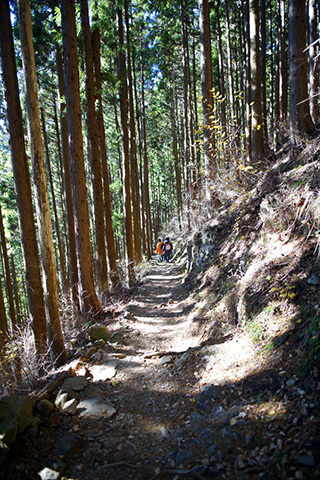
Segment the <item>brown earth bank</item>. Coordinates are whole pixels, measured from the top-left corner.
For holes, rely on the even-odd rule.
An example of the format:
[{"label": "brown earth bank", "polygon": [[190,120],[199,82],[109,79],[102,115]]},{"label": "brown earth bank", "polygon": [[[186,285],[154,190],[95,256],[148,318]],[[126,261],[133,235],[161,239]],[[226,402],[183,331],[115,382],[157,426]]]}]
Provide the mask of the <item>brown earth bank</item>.
[{"label": "brown earth bank", "polygon": [[[311,479],[320,477],[320,447],[317,395],[319,384],[315,378],[300,378],[297,373],[297,356],[284,348],[267,352],[258,350],[247,332],[236,325],[230,326],[224,334],[209,335],[208,323],[201,325],[196,297],[189,294],[191,278],[178,263],[158,263],[152,259],[152,267],[123,313],[109,320],[108,327],[112,335],[112,342],[102,343],[89,359],[77,363],[76,376],[86,379],[86,386],[77,393],[77,409],[71,413],[62,413],[57,407],[47,419],[28,429],[12,448],[0,474],[1,479],[33,480],[64,479],[74,480],[123,479],[149,480],[158,479],[223,479]],[[58,391],[49,397],[54,403]]]}]

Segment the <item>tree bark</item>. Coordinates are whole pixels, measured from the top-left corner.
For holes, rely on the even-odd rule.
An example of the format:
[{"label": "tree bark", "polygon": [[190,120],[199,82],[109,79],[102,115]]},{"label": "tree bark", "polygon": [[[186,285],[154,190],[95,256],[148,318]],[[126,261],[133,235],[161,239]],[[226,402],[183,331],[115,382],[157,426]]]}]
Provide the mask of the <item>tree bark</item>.
[{"label": "tree bark", "polygon": [[26,91],[26,100],[28,124],[35,192],[37,217],[39,233],[43,271],[43,280],[47,318],[47,330],[51,356],[54,364],[59,365],[63,364],[67,358],[61,327],[57,287],[57,278],[53,242],[49,201],[45,167],[38,95],[38,91],[33,43],[31,13],[29,0],[18,0],[23,68]]},{"label": "tree bark", "polygon": [[88,6],[87,0],[80,0],[81,20],[85,74],[86,91],[87,121],[87,125],[91,166],[91,170],[93,190],[95,229],[94,228],[96,250],[95,248],[96,272],[100,293],[104,297],[109,294],[105,241],[104,203],[103,199],[102,176],[98,131],[95,107],[94,79],[93,68],[93,58],[91,36],[89,21]]},{"label": "tree bark", "polygon": [[133,242],[131,200],[130,181],[130,168],[129,145],[127,117],[127,95],[126,72],[124,49],[123,20],[122,11],[118,6],[117,12],[119,43],[120,50],[119,55],[119,67],[120,89],[120,102],[121,118],[122,134],[123,148],[122,152],[123,160],[123,168],[124,186],[123,190],[124,202],[124,217],[125,229],[126,251],[126,265],[127,279],[129,286],[132,286],[135,280],[134,271]]},{"label": "tree bark", "polygon": [[307,88],[307,55],[305,51],[306,45],[306,23],[305,2],[298,0],[289,0],[288,6],[289,42],[289,109],[290,119],[289,117],[291,139],[293,143],[300,143],[300,137],[309,134],[313,131],[313,125],[309,111],[309,104]]},{"label": "tree bark", "polygon": [[250,38],[250,57],[251,79],[251,122],[252,144],[252,156],[255,163],[260,161],[263,159],[264,149],[263,125],[262,110],[261,87],[261,75],[260,52],[259,29],[259,0],[250,0],[249,6]]},{"label": "tree bark", "polygon": [[34,222],[31,187],[27,159],[24,142],[24,135],[17,77],[12,31],[10,16],[9,1],[0,1],[0,17],[2,21],[0,32],[0,48],[3,80],[7,105],[7,113],[12,159],[13,172],[16,191],[22,250],[27,284],[28,297],[33,329],[35,337],[36,348],[38,355],[46,353],[46,331],[45,310],[41,280],[35,227]]},{"label": "tree bark", "polygon": [[100,32],[98,28],[95,28],[93,32],[93,60],[94,66],[95,88],[97,102],[98,104],[96,113],[99,137],[100,151],[103,178],[104,196],[104,203],[106,227],[106,237],[108,249],[107,248],[111,283],[114,288],[118,289],[120,286],[120,279],[117,266],[112,219],[111,201],[110,196],[109,179],[109,175],[107,157],[107,152],[103,119],[103,114],[101,90],[102,86],[101,81],[100,45]]},{"label": "tree bark", "polygon": [[142,260],[140,233],[139,208],[140,199],[139,192],[138,171],[137,166],[136,143],[136,134],[135,121],[134,108],[133,87],[131,61],[130,29],[129,23],[128,2],[125,0],[125,14],[126,32],[127,54],[127,59],[128,71],[127,75],[128,79],[129,106],[130,116],[130,153],[131,175],[133,222],[134,253],[136,263],[140,263]]},{"label": "tree bark", "polygon": [[209,215],[211,215],[213,205],[218,201],[215,191],[216,170],[215,157],[215,146],[213,117],[213,96],[212,91],[213,87],[210,33],[209,10],[208,0],[199,0],[200,41],[201,82],[202,90],[202,106],[204,129],[204,152],[205,174],[205,190],[207,210]]},{"label": "tree bark", "polygon": [[0,203],[0,233],[2,249],[4,264],[5,266],[6,284],[8,296],[8,300],[10,315],[11,323],[13,328],[15,328],[17,324],[16,319],[16,314],[14,304],[13,290],[12,285],[10,269],[9,262],[7,247],[6,243],[5,232],[3,222],[2,212]]},{"label": "tree bark", "polygon": [[319,120],[319,57],[318,59],[319,51],[319,45],[317,42],[318,38],[317,7],[317,0],[308,0],[308,17],[309,21],[308,36],[308,44],[309,70],[309,85],[310,107],[310,112],[313,123],[317,124]]},{"label": "tree bark", "polygon": [[60,260],[61,272],[63,287],[65,290],[67,283],[65,261],[60,231],[58,214],[54,188],[50,160],[49,148],[46,130],[45,118],[43,108],[40,108],[42,125],[44,145],[46,154],[47,166],[48,177],[51,191],[52,203],[53,212],[55,221],[55,225],[58,247]]},{"label": "tree bark", "polygon": [[83,146],[79,81],[76,26],[75,21],[75,9],[74,0],[61,0],[63,56],[68,135],[68,142],[74,215],[78,273],[79,281],[79,296],[81,312],[84,314],[90,313],[95,316],[101,312],[101,307],[94,287],[90,240],[89,225],[89,217],[85,176]]}]

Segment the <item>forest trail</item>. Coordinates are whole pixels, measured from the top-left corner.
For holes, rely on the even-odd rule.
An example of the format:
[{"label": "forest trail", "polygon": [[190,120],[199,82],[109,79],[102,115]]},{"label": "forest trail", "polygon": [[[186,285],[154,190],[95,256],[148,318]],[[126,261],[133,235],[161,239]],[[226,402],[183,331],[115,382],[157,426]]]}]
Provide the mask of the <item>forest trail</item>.
[{"label": "forest trail", "polygon": [[[185,274],[176,263],[160,264],[152,260],[150,270],[137,290],[126,311],[115,315],[107,324],[113,338],[84,361],[74,360],[67,365],[66,370],[77,364],[76,376],[70,379],[73,383],[71,387],[76,393],[77,409],[71,413],[56,409],[51,416],[27,431],[21,439],[12,447],[8,461],[0,473],[0,480],[164,480],[199,479],[257,480],[261,478],[283,479],[288,478],[315,478],[311,474],[314,463],[310,440],[316,425],[311,415],[306,421],[305,410],[312,407],[306,401],[304,392],[296,383],[296,379],[285,372],[282,365],[263,364],[263,353],[258,355],[247,335],[236,330],[227,337],[203,340],[195,303],[184,282]],[[52,402],[60,396],[55,392]],[[300,416],[303,421],[297,429]],[[299,443],[299,453],[294,447]]]}]

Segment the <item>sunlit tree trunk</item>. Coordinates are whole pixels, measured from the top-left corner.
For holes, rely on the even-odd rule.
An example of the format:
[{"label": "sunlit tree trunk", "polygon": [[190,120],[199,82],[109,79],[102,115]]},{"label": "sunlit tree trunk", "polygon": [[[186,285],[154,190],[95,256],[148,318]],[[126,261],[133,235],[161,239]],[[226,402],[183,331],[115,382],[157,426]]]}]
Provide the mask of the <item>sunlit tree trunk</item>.
[{"label": "sunlit tree trunk", "polygon": [[289,93],[290,97],[289,102],[289,117],[291,138],[293,143],[300,143],[300,136],[313,132],[313,125],[309,111],[309,104],[307,88],[307,55],[305,51],[306,45],[306,20],[305,3],[298,0],[289,0],[288,20],[289,26]]},{"label": "sunlit tree trunk", "polygon": [[286,119],[288,111],[288,105],[287,82],[288,84],[287,75],[287,58],[286,41],[285,26],[287,22],[286,14],[285,9],[285,0],[279,0],[280,8],[280,26],[281,24],[280,33],[280,56],[279,54],[280,62],[280,66],[279,71],[280,75],[279,84],[279,96],[281,100],[280,107],[280,117],[283,122]]},{"label": "sunlit tree trunk", "polygon": [[123,19],[121,8],[117,8],[118,31],[120,52],[119,53],[119,67],[120,89],[120,101],[121,119],[123,148],[123,164],[124,186],[123,190],[124,202],[124,215],[125,227],[126,249],[126,262],[127,280],[130,287],[135,282],[134,272],[133,243],[132,220],[130,181],[130,168],[129,145],[127,117],[127,95],[126,74],[126,70],[124,50]]},{"label": "sunlit tree trunk", "polygon": [[50,346],[50,353],[55,364],[60,365],[65,362],[67,357],[61,328],[57,286],[57,277],[52,234],[50,210],[45,168],[39,104],[34,51],[33,45],[31,13],[29,0],[18,0],[23,65],[26,94],[26,100],[28,123],[28,129],[30,142],[37,215],[43,271],[43,280],[47,318],[48,339]]},{"label": "sunlit tree trunk", "polygon": [[60,261],[62,281],[64,289],[66,288],[67,284],[66,274],[65,261],[61,238],[59,222],[57,209],[56,198],[54,189],[50,159],[49,149],[46,128],[44,112],[43,108],[40,108],[42,123],[43,137],[46,156],[48,177],[51,191],[52,205],[55,222],[56,235],[57,239]]},{"label": "sunlit tree trunk", "polygon": [[104,203],[103,199],[102,176],[99,143],[99,139],[95,107],[94,79],[93,70],[93,58],[91,36],[89,23],[88,4],[87,0],[80,0],[81,21],[85,72],[86,94],[87,118],[87,125],[91,166],[92,183],[93,187],[94,223],[96,272],[100,293],[104,296],[109,294],[105,241]]},{"label": "sunlit tree trunk", "polygon": [[137,163],[136,144],[136,133],[135,122],[134,107],[133,86],[131,60],[131,51],[130,28],[129,23],[128,2],[125,0],[125,15],[126,31],[127,53],[127,60],[128,70],[127,74],[128,80],[129,107],[130,115],[130,153],[131,175],[132,202],[133,218],[134,257],[136,262],[140,263],[142,259],[140,233],[139,208],[140,201]]},{"label": "sunlit tree trunk", "polygon": [[210,33],[209,10],[208,0],[199,0],[200,39],[200,51],[201,73],[203,117],[204,129],[204,152],[205,174],[205,191],[207,208],[209,216],[212,214],[212,207],[218,201],[215,191],[216,170],[215,157],[215,146],[213,118],[213,96],[212,91],[213,87]]},{"label": "sunlit tree trunk", "polygon": [[144,189],[143,191],[144,197],[145,217],[146,235],[147,259],[151,258],[152,251],[152,225],[150,205],[149,188],[149,169],[148,160],[147,139],[146,118],[145,97],[144,76],[143,61],[141,66],[142,74],[141,82],[142,84],[142,127],[143,149],[143,183]]},{"label": "sunlit tree trunk", "polygon": [[[77,257],[76,250],[75,227],[73,213],[73,206],[70,168],[68,144],[67,119],[66,114],[65,91],[63,65],[63,61],[60,46],[56,43],[56,56],[60,105],[61,144],[62,148],[62,153],[64,176],[67,222],[67,243],[69,264],[68,268],[69,272],[69,282],[71,286],[74,313],[77,314],[80,308],[78,292],[78,280]],[[53,6],[58,7],[58,0],[53,0]],[[59,30],[59,26],[55,25],[58,30]]]},{"label": "sunlit tree trunk", "polygon": [[7,106],[7,113],[14,181],[16,191],[22,250],[27,284],[28,297],[33,329],[35,338],[37,353],[42,355],[46,350],[46,320],[38,253],[33,211],[31,187],[26,153],[24,142],[24,136],[15,58],[12,31],[10,19],[9,1],[2,0],[0,4],[0,17],[2,21],[0,32],[0,49],[2,68],[2,74]]},{"label": "sunlit tree trunk", "polygon": [[94,315],[101,313],[101,307],[94,286],[89,229],[89,217],[85,176],[80,98],[77,45],[77,40],[75,18],[75,8],[73,0],[61,0],[63,56],[65,87],[65,92],[67,112],[68,141],[71,179],[77,253],[77,261],[79,281],[79,297],[81,310],[84,314],[89,312]]},{"label": "sunlit tree trunk", "polygon": [[117,266],[112,221],[111,204],[109,182],[109,175],[107,159],[107,154],[104,125],[103,120],[103,114],[101,90],[102,89],[101,80],[100,44],[100,33],[99,28],[94,28],[92,39],[95,84],[95,88],[97,103],[97,107],[96,112],[99,137],[100,151],[103,178],[104,198],[104,203],[106,227],[106,233],[108,260],[109,262],[110,278],[113,288],[120,288],[120,280]]},{"label": "sunlit tree trunk", "polygon": [[312,120],[316,124],[319,120],[319,57],[318,59],[319,51],[318,35],[317,8],[317,0],[308,0],[308,15],[309,23],[308,34],[309,42],[308,40],[309,71],[309,85],[310,107],[310,112]]}]

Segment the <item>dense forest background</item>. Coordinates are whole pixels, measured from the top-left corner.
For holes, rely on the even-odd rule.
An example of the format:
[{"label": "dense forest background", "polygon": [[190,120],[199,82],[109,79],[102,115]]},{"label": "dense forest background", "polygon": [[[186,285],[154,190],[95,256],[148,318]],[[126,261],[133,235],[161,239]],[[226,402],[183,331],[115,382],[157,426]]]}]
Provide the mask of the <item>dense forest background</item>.
[{"label": "dense forest background", "polygon": [[49,350],[52,363],[59,365],[65,361],[72,330],[85,321],[99,319],[111,294],[119,294],[136,283],[139,264],[151,257],[159,233],[190,235],[216,214],[217,210],[247,195],[272,163],[276,151],[289,141],[293,153],[304,145],[307,139],[315,135],[319,117],[319,52],[318,33],[319,5],[316,0],[241,0],[119,1],[102,1],[72,0],[33,2],[18,0],[18,2],[1,1],[0,15],[3,20],[0,36],[2,87],[0,91],[0,160],[1,164],[0,229],[1,234],[0,291],[0,348],[14,364],[14,374],[21,377],[21,363],[26,350],[36,348],[33,372],[40,368]]}]

